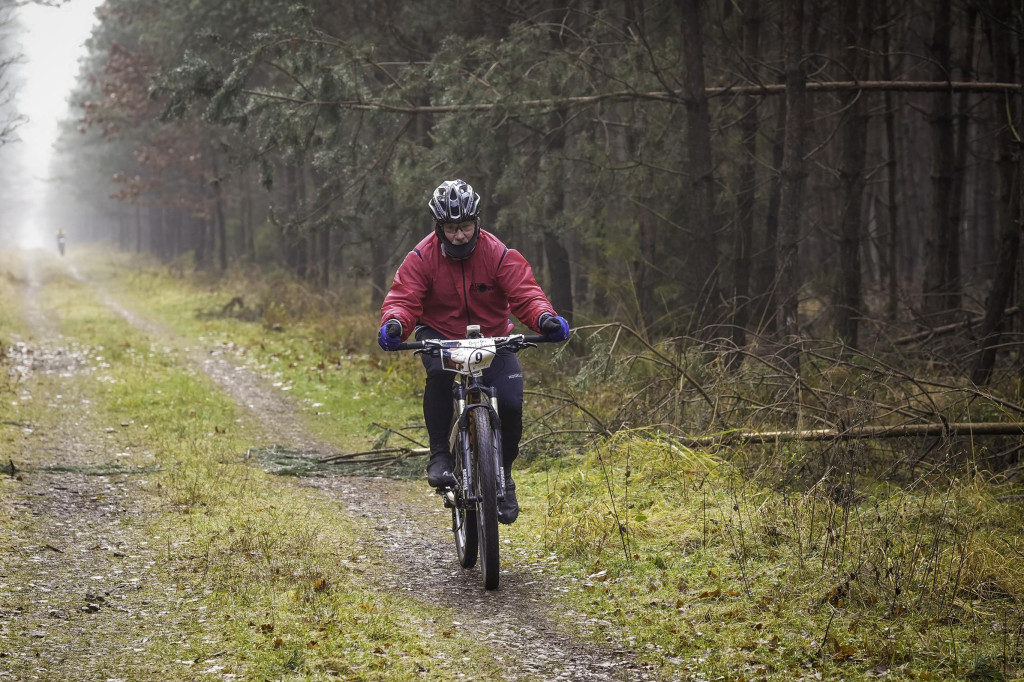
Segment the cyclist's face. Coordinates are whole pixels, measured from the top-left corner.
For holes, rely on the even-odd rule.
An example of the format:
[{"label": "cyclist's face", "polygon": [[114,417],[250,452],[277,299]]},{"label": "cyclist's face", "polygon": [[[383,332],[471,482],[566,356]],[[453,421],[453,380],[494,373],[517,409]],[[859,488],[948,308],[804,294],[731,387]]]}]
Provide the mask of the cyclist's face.
[{"label": "cyclist's face", "polygon": [[460,245],[469,242],[473,235],[476,221],[470,220],[457,223],[448,223],[443,226],[445,236],[453,245]]}]

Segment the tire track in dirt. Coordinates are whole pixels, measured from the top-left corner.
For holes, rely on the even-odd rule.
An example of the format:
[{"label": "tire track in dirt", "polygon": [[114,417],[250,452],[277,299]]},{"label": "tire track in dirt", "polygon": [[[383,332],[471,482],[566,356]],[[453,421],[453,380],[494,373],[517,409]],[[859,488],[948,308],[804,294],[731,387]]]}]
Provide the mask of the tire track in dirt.
[{"label": "tire track in dirt", "polygon": [[[370,538],[390,563],[378,572],[382,586],[451,610],[453,627],[479,633],[479,640],[491,645],[495,660],[515,662],[507,671],[506,680],[655,680],[657,675],[638,664],[632,651],[609,644],[593,644],[566,630],[550,595],[565,588],[560,578],[549,574],[533,573],[519,567],[502,571],[500,590],[484,591],[479,569],[465,570],[458,566],[449,527],[450,517],[437,498],[425,492],[420,500],[410,500],[395,481],[383,478],[325,477],[305,479],[302,484],[318,489],[347,508],[352,515],[365,520]],[[278,445],[313,456],[333,454],[337,448],[310,435],[303,427],[295,405],[247,367],[236,365],[218,350],[192,349],[192,360],[239,404],[251,411]],[[162,343],[183,343],[179,335],[119,305],[105,290],[93,284],[107,304],[127,321]],[[86,279],[72,269],[72,275],[85,283]],[[579,615],[581,631],[586,629]]]}]

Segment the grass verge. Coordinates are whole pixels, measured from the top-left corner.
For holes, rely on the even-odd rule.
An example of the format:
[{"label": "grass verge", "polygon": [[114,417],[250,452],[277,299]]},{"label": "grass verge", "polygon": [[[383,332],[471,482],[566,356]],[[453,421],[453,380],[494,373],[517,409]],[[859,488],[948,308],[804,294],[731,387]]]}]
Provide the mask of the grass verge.
[{"label": "grass verge", "polygon": [[525,477],[527,525],[515,527],[517,544],[532,545],[538,562],[552,556],[578,581],[569,598],[607,633],[628,633],[629,641],[683,679],[802,679],[820,674],[824,679],[1007,679],[1019,675],[1024,665],[1021,600],[1024,595],[1024,539],[1020,531],[1024,515],[1005,487],[980,478],[909,490],[846,480],[824,481],[810,490],[783,494],[743,480],[727,463],[682,448],[652,434],[622,433],[575,459],[537,461]]}]

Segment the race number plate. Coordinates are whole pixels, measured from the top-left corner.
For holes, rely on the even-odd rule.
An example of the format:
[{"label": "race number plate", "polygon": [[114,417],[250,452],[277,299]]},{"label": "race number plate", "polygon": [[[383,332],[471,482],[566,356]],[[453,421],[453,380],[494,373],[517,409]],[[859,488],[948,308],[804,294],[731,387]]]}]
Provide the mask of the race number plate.
[{"label": "race number plate", "polygon": [[496,353],[496,347],[493,339],[483,338],[481,339],[464,339],[458,340],[458,345],[442,349],[441,354],[442,363],[445,369],[454,372],[468,374],[475,374],[489,367]]}]

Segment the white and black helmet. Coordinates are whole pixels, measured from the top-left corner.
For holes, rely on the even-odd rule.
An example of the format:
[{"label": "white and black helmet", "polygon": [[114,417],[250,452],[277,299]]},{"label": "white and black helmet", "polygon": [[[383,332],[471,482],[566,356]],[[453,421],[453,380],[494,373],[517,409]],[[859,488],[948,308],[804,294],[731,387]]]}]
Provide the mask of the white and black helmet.
[{"label": "white and black helmet", "polygon": [[431,213],[436,223],[457,223],[478,218],[480,210],[480,197],[469,184],[460,179],[445,181],[435,190],[428,204]]}]

